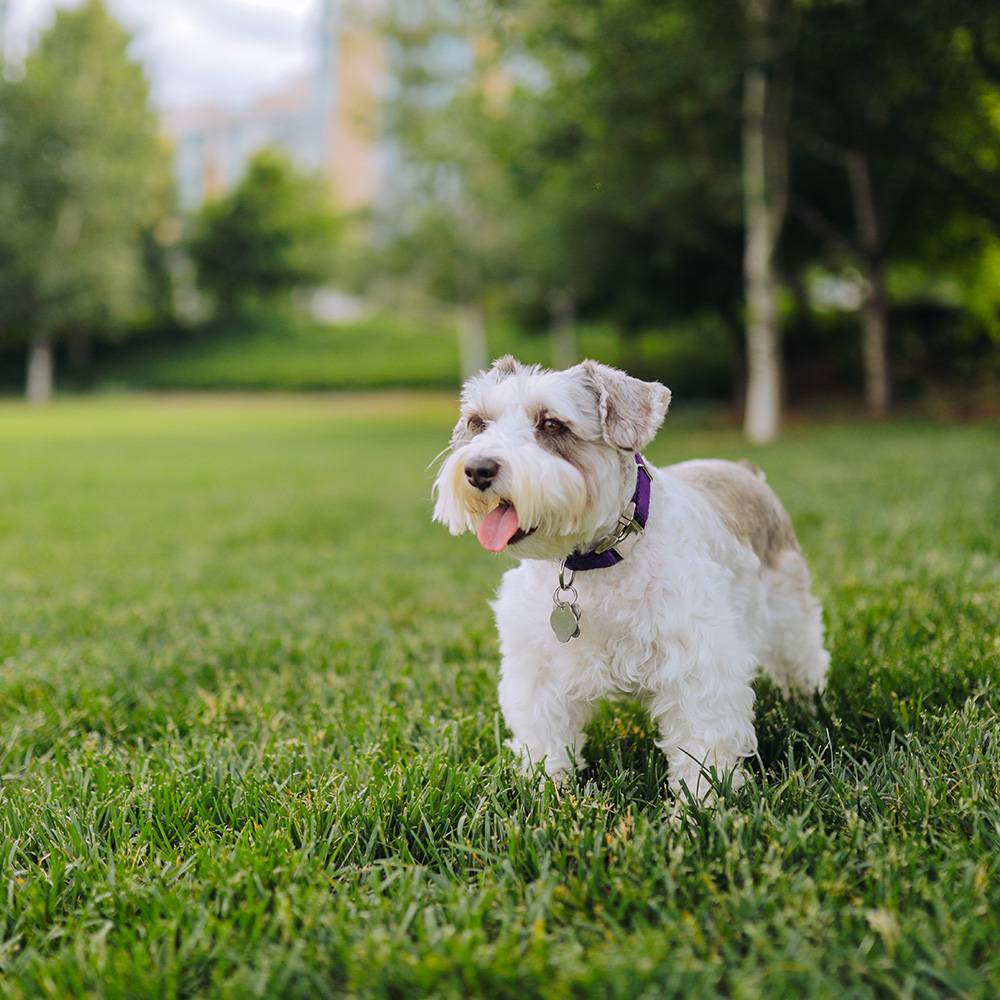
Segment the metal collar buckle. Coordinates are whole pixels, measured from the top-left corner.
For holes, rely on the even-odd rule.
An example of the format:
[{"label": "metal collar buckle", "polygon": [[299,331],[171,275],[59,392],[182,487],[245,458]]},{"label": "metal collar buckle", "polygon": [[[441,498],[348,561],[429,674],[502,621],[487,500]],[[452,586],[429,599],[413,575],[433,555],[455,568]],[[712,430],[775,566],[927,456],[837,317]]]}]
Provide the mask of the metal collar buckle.
[{"label": "metal collar buckle", "polygon": [[615,534],[595,548],[596,554],[601,554],[616,546],[631,534],[640,534],[644,528],[635,518],[636,503],[632,502],[628,505],[619,518]]},{"label": "metal collar buckle", "polygon": [[649,516],[653,476],[639,453],[635,453],[635,461],[638,469],[634,493],[618,519],[611,534],[590,551],[582,553],[572,552],[566,561],[568,568],[584,571],[611,567],[622,561],[627,553],[621,549],[626,542],[633,542],[642,534]]},{"label": "metal collar buckle", "polygon": [[[633,534],[641,534],[644,529],[643,525],[636,519],[636,503],[633,499],[626,507],[618,519],[617,530],[612,536],[594,549],[595,554],[602,554],[613,548]],[[637,465],[638,473],[644,475],[652,483],[651,475],[645,465]]]}]

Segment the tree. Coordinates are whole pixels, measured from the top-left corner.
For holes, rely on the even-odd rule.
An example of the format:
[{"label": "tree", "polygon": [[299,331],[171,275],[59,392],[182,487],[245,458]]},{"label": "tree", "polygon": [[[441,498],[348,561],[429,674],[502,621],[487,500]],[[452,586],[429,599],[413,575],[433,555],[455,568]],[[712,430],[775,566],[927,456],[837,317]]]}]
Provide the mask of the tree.
[{"label": "tree", "polygon": [[[412,62],[428,82],[426,98],[410,86],[401,88],[410,109],[403,145],[409,160],[435,167],[415,204],[439,203],[440,215],[458,229],[458,238],[439,245],[463,247],[463,259],[478,261],[487,285],[500,286],[506,301],[534,319],[547,315],[555,355],[571,356],[574,317],[612,319],[627,335],[671,319],[711,313],[735,329],[740,322],[739,32],[733,30],[727,3],[600,0],[584,5],[566,0],[513,0],[503,5],[463,5],[437,0],[463,28],[465,51],[479,55],[471,68],[456,58],[432,60],[426,39]],[[454,72],[444,88],[432,71],[442,65]],[[442,275],[459,273],[455,260],[442,256]],[[720,49],[720,57],[707,66],[702,53]],[[416,269],[428,265],[425,244]]]},{"label": "tree", "polygon": [[386,110],[387,130],[397,154],[394,199],[383,202],[376,223],[380,244],[377,265],[381,275],[408,289],[417,289],[452,316],[457,336],[461,374],[465,378],[487,365],[489,357],[486,329],[486,299],[504,265],[512,221],[499,209],[507,204],[502,167],[486,141],[490,90],[488,43],[481,12],[453,0],[427,0],[419,6],[396,0],[390,3],[386,27],[394,49],[395,86]]},{"label": "tree", "polygon": [[968,0],[948,4],[919,0],[902,4],[889,0],[802,0],[801,33],[791,61],[796,85],[792,110],[795,168],[791,210],[797,222],[823,241],[829,255],[851,262],[864,277],[866,288],[860,309],[861,349],[866,407],[873,416],[885,415],[891,400],[889,296],[887,274],[890,260],[912,259],[928,233],[944,233],[956,211],[992,218],[1000,229],[1000,174],[994,150],[1000,137],[994,109],[1000,96],[990,72],[1000,51],[1000,20],[990,5]]},{"label": "tree", "polygon": [[58,12],[53,25],[27,59],[21,80],[0,80],[0,337],[28,344],[26,393],[33,402],[46,402],[52,394],[55,344],[85,333],[109,337],[122,336],[144,293],[143,241],[162,203],[169,170],[149,101],[149,88],[140,68],[126,55],[130,37],[109,14],[101,0],[88,0],[78,9]]},{"label": "tree", "polygon": [[[800,356],[829,352],[810,302],[808,271],[847,263],[864,275],[867,292],[860,310],[866,397],[875,413],[888,406],[889,266],[918,261],[940,274],[976,276],[975,309],[989,321],[994,257],[983,220],[1000,221],[1000,159],[996,157],[1000,15],[979,0],[895,2],[887,0],[564,0],[397,0],[406,29],[398,36],[409,73],[395,88],[407,110],[400,137],[404,172],[418,178],[392,212],[401,267],[441,297],[481,311],[484,298],[516,310],[529,325],[550,325],[554,356],[572,357],[574,319],[609,321],[622,335],[625,364],[640,333],[686,326],[717,356],[720,328],[728,339],[727,359],[747,359],[745,430],[755,442],[773,439],[780,424],[784,316],[793,314]],[[846,351],[821,372],[852,361]],[[781,300],[795,302],[794,314],[779,309]]]},{"label": "tree", "polygon": [[776,25],[784,23],[786,32],[790,11],[783,10],[779,0],[744,0],[746,62],[743,75],[742,155],[744,214],[744,276],[746,307],[746,338],[748,373],[744,433],[754,443],[767,443],[776,437],[780,426],[782,377],[775,266],[776,251],[784,222],[787,204],[787,82],[775,68]]},{"label": "tree", "polygon": [[[710,302],[733,318],[739,294],[739,33],[733,30],[728,5],[717,3],[599,0],[584,6],[560,0],[524,3],[523,46],[539,63],[545,84],[524,95],[535,103],[526,169],[521,146],[512,169],[533,178],[533,215],[539,228],[552,220],[548,267],[556,288],[569,274],[581,314],[616,319],[627,332],[700,311]],[[707,48],[717,55],[711,62],[703,58]]]},{"label": "tree", "polygon": [[195,221],[189,246],[201,287],[212,296],[221,315],[232,315],[255,302],[277,299],[299,288],[316,287],[331,276],[338,224],[323,180],[298,172],[279,150],[262,150],[252,158],[239,185],[217,201],[206,203]]}]

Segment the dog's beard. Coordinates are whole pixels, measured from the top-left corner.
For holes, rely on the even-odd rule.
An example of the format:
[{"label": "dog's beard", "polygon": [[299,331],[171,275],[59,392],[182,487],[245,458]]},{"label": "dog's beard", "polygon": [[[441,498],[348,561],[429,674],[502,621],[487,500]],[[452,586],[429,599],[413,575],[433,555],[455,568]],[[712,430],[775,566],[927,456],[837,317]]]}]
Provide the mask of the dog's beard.
[{"label": "dog's beard", "polygon": [[[532,534],[551,536],[577,535],[585,529],[589,514],[589,495],[584,474],[574,466],[533,445],[495,456],[502,470],[494,484],[484,492],[467,483],[464,470],[469,454],[468,448],[460,448],[447,458],[436,481],[434,519],[448,527],[452,534],[460,534],[468,530],[478,532],[487,524],[479,540],[494,552],[504,548],[510,538]],[[511,524],[516,514],[516,525]]]}]

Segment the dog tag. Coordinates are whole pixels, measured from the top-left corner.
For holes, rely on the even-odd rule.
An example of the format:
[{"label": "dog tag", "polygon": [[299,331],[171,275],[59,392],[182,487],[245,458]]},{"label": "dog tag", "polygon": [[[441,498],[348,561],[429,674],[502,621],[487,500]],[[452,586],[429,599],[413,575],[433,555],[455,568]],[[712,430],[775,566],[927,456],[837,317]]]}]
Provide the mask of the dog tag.
[{"label": "dog tag", "polygon": [[550,625],[557,639],[562,643],[566,643],[580,635],[580,610],[578,605],[558,601],[550,616]]}]

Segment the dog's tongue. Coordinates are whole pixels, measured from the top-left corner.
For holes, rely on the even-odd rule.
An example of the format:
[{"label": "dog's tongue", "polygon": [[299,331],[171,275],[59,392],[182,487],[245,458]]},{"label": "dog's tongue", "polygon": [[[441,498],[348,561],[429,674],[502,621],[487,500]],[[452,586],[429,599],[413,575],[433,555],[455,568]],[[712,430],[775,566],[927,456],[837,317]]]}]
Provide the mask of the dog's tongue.
[{"label": "dog's tongue", "polygon": [[484,519],[479,526],[477,534],[478,539],[483,548],[491,552],[498,552],[502,551],[519,528],[519,524],[516,509],[509,505],[502,505],[493,509]]}]

